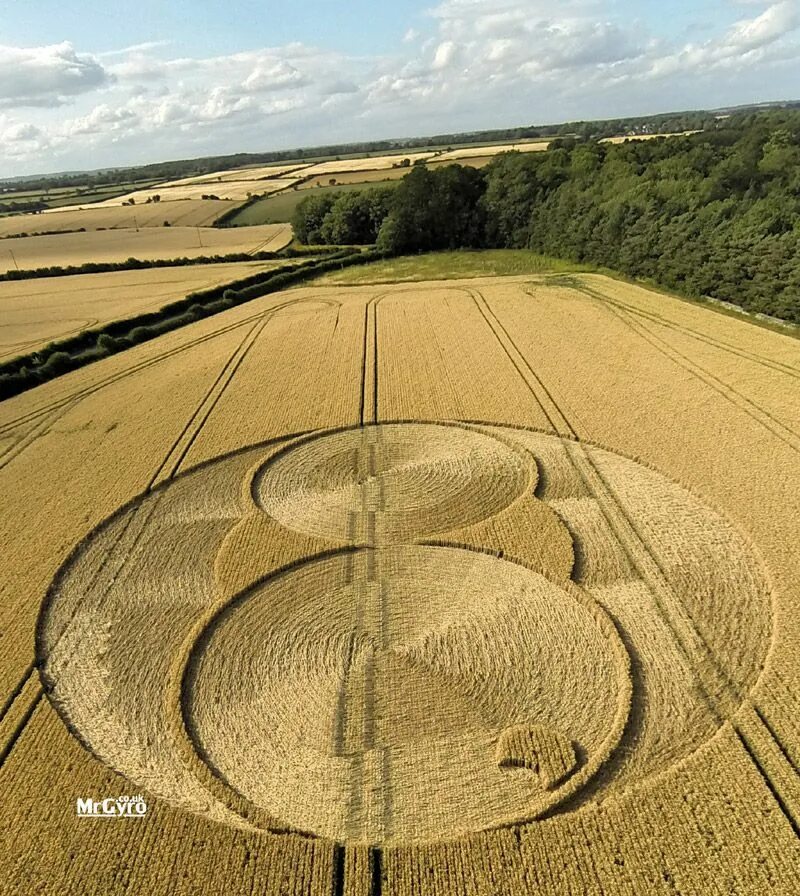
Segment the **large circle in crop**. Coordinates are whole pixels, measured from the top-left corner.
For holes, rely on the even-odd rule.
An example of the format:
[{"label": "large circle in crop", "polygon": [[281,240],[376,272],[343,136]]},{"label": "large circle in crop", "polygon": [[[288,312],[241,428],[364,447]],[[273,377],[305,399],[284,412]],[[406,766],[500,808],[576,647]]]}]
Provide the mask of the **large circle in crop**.
[{"label": "large circle in crop", "polygon": [[[575,790],[599,768],[620,738],[631,698],[627,653],[610,619],[574,586],[557,584],[525,568],[482,553],[444,547],[404,546],[337,554],[281,574],[247,592],[221,611],[199,640],[186,681],[183,705],[203,758],[238,794],[293,827],[339,840],[376,843],[429,841],[537,816]],[[546,766],[548,750],[565,740],[578,757],[562,783],[547,785],[534,768],[509,768],[498,755],[498,740],[506,729],[531,727],[538,731],[543,750],[530,761]]]},{"label": "large circle in crop", "polygon": [[75,736],[99,759],[150,794],[224,823],[282,830],[291,827],[352,842],[424,842],[577,809],[587,803],[623,796],[646,780],[680,772],[680,761],[709,742],[725,721],[734,718],[764,668],[772,627],[768,582],[753,548],[728,520],[665,475],[614,451],[536,431],[459,423],[389,423],[255,444],[176,477],[124,506],[83,540],[55,577],[39,618],[36,659],[50,700]]},{"label": "large circle in crop", "polygon": [[321,435],[283,453],[266,464],[254,480],[254,493],[260,506],[289,529],[354,544],[380,544],[404,542],[490,517],[512,502],[530,483],[532,466],[529,459],[498,438],[461,427],[419,423],[381,424]]}]

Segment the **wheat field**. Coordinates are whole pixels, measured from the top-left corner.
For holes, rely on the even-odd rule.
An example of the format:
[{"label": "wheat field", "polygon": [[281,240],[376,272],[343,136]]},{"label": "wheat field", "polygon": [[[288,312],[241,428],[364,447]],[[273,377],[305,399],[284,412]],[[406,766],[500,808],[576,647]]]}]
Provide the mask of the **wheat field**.
[{"label": "wheat field", "polygon": [[145,189],[141,189],[110,200],[105,200],[104,204],[118,206],[132,201],[136,206],[142,205],[156,196],[160,197],[158,206],[176,201],[202,201],[202,196],[210,196],[220,200],[243,201],[251,195],[268,195],[291,186],[298,181],[296,177],[261,179],[249,178],[247,170],[243,170],[241,177],[236,179],[230,178],[222,180],[168,184],[161,184]]},{"label": "wheat field", "polygon": [[551,141],[544,140],[542,141],[528,141],[515,143],[483,146],[460,147],[437,155],[436,159],[443,161],[453,161],[468,160],[479,157],[491,157],[508,152],[533,152],[546,151]]},{"label": "wheat field", "polygon": [[190,292],[212,288],[285,264],[285,260],[277,260],[170,267],[76,275],[66,278],[45,278],[0,282],[0,361],[37,350],[52,341],[64,339],[87,329],[95,329],[106,323],[157,310],[169,303],[183,298]]},{"label": "wheat field", "polygon": [[[791,337],[602,275],[541,275],[400,284],[306,286],[258,299],[71,373],[0,404],[0,527],[7,560],[1,567],[0,892],[7,894],[381,894],[796,895],[800,869],[800,606],[800,505],[800,343]],[[77,818],[75,799],[142,793],[148,815],[128,820]]]},{"label": "wheat field", "polygon": [[[183,209],[190,209],[196,217],[206,217],[201,213],[209,209],[204,203],[241,202],[251,195],[266,195],[286,189],[298,181],[303,164],[268,168],[243,168],[160,183],[150,187],[139,189],[96,203],[65,206],[44,213],[50,215],[81,210],[99,210],[123,207],[130,211],[136,211],[146,204],[159,206],[152,211],[160,211],[168,220],[171,214],[178,216],[188,213]],[[173,206],[173,202],[181,202],[183,206]]]},{"label": "wheat field", "polygon": [[92,262],[97,263],[123,262],[132,257],[142,260],[169,259],[183,257],[191,258],[238,253],[275,252],[287,246],[292,240],[291,226],[287,224],[272,224],[240,228],[220,228],[174,227],[159,229],[150,227],[139,229],[123,228],[105,231],[66,233],[24,237],[0,241],[0,273],[18,268],[24,270],[56,266],[76,266]]},{"label": "wheat field", "polygon": [[[171,226],[198,227],[209,227],[224,213],[238,206],[240,201],[208,200],[199,199],[176,202],[151,203],[134,206],[108,205],[104,204],[71,207],[67,209],[56,209],[36,214],[22,214],[0,217],[0,237],[13,237],[25,234],[29,235],[82,230],[88,231],[127,228]],[[0,246],[13,248],[14,243],[6,244],[0,242]]]},{"label": "wheat field", "polygon": [[308,167],[308,163],[301,163],[296,162],[287,164],[247,167],[218,171],[196,176],[179,179],[166,182],[163,186],[168,187],[182,186],[188,184],[211,184],[229,181],[246,180],[266,180],[288,176]]}]

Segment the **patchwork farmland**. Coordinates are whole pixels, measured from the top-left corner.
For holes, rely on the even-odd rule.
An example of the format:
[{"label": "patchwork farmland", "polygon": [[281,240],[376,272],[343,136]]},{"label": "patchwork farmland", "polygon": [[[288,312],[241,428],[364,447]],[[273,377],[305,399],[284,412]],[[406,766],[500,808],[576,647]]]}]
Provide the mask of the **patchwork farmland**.
[{"label": "patchwork farmland", "polygon": [[[405,153],[369,154],[363,157],[303,161],[228,169],[154,183],[150,181],[128,190],[120,188],[107,197],[91,197],[71,204],[67,198],[39,212],[0,215],[0,238],[44,234],[115,229],[135,230],[151,227],[212,227],[218,222],[238,225],[255,223],[268,223],[271,197],[280,198],[275,208],[282,208],[281,202],[305,191],[384,183],[395,183],[405,177],[411,165],[424,163],[433,170],[452,164],[482,168],[507,152],[536,153],[546,151],[550,140],[530,139],[511,143],[494,143],[449,147],[437,147]],[[622,137],[608,138],[610,142],[673,136],[658,134],[634,138]],[[248,205],[260,196],[264,205],[261,217]],[[242,217],[234,216],[235,209],[242,206]],[[0,258],[7,255],[0,243]]]},{"label": "patchwork farmland", "polygon": [[[100,204],[36,214],[12,215],[0,218],[0,237],[14,237],[47,233],[120,229],[135,230],[142,227],[180,226],[185,227],[207,227],[212,225],[217,218],[237,207],[241,202],[235,201],[198,199],[144,204],[136,206]],[[0,244],[5,248],[13,248],[13,244]]]},{"label": "patchwork farmland", "polygon": [[[791,337],[599,274],[535,275],[392,284],[314,284],[253,300],[71,373],[0,404],[1,538],[8,561],[0,569],[0,860],[2,893],[293,894],[796,894],[800,870],[799,551],[800,343]],[[75,817],[76,798],[144,794],[147,816],[119,821]]]}]

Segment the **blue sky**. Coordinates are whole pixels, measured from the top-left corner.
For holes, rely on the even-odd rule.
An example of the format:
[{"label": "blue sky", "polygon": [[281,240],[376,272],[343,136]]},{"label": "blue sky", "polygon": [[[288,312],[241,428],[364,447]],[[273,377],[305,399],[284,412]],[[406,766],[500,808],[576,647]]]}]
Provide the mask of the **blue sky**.
[{"label": "blue sky", "polygon": [[100,52],[167,38],[182,55],[213,55],[301,41],[355,53],[393,52],[414,20],[421,20],[431,4],[425,2],[389,4],[379,11],[375,0],[349,0],[346,4],[321,0],[294,5],[243,0],[210,3],[185,0],[145,0],[135,3],[69,0],[16,0],[0,3],[0,35],[5,43],[12,34],[16,43],[31,45],[68,41],[88,52]]},{"label": "blue sky", "polygon": [[162,159],[587,118],[608,117],[800,97],[800,0],[674,0],[668,5],[651,0],[429,0],[381,5],[365,0],[295,4],[234,0],[216,3],[146,0],[133,3],[68,0],[0,0],[0,176],[140,163]]}]

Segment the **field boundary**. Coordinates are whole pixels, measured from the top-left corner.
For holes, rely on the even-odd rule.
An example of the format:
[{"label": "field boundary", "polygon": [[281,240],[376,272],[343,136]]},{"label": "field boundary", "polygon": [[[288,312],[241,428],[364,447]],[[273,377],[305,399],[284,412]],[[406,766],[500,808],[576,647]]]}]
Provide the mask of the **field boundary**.
[{"label": "field boundary", "polygon": [[260,261],[297,258],[312,255],[328,255],[339,251],[337,247],[301,248],[286,247],[276,251],[239,252],[204,256],[190,257],[185,256],[163,259],[139,259],[132,257],[120,262],[87,262],[81,265],[40,267],[32,269],[10,270],[0,274],[0,282],[14,282],[22,280],[60,277],[96,273],[108,273],[156,268],[230,263],[244,261]]},{"label": "field boundary", "polygon": [[306,281],[335,269],[369,262],[377,257],[375,252],[345,249],[327,255],[323,258],[277,268],[206,290],[189,294],[183,299],[168,304],[155,312],[148,312],[81,332],[78,336],[51,343],[43,350],[19,357],[0,365],[0,402],[66,373],[202,319],[260,297]]}]

